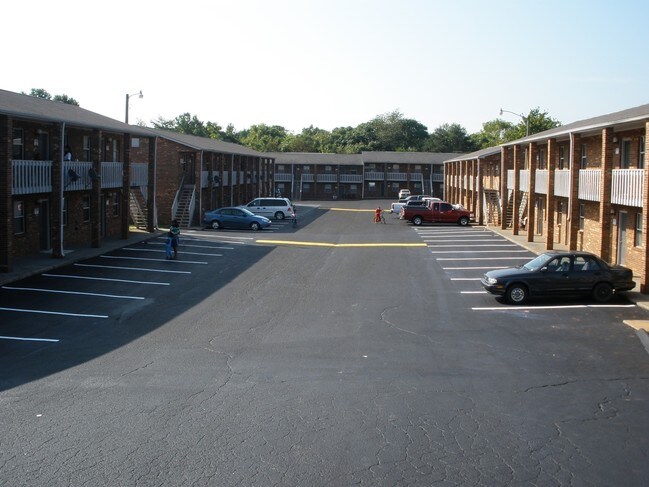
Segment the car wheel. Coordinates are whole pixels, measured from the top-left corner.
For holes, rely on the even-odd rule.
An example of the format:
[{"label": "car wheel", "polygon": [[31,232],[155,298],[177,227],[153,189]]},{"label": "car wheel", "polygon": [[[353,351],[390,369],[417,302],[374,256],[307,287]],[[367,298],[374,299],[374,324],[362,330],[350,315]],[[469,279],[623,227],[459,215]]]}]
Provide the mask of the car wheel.
[{"label": "car wheel", "polygon": [[220,222],[215,220],[211,222],[211,227],[214,229],[220,229],[221,227],[221,226]]},{"label": "car wheel", "polygon": [[252,222],[250,225],[251,230],[256,231],[260,230],[260,224],[257,222]]},{"label": "car wheel", "polygon": [[278,220],[283,220],[285,217],[284,213],[279,211],[275,213],[274,217]]},{"label": "car wheel", "polygon": [[423,221],[422,217],[420,216],[416,216],[414,217],[413,217],[412,221],[414,225],[418,226],[422,225]]},{"label": "car wheel", "polygon": [[458,224],[461,226],[466,226],[469,224],[469,220],[468,217],[464,216],[458,220]]},{"label": "car wheel", "polygon": [[518,305],[524,304],[527,300],[529,296],[528,290],[525,285],[516,283],[512,285],[507,289],[506,294],[507,301],[511,304]]},{"label": "car wheel", "polygon": [[611,285],[607,283],[602,282],[595,285],[592,293],[594,298],[597,302],[604,303],[608,301],[612,298],[613,294],[613,289]]}]

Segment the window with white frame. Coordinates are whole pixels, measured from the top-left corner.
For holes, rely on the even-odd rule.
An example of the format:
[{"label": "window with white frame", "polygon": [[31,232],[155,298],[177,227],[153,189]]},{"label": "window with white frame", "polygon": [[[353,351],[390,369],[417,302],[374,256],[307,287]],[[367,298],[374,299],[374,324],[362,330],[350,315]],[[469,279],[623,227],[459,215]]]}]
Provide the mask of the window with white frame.
[{"label": "window with white frame", "polygon": [[562,171],[565,167],[565,147],[560,145],[559,150],[559,158],[558,169]]},{"label": "window with white frame", "polygon": [[635,246],[638,247],[642,247],[642,243],[643,221],[643,214],[641,213],[637,213],[636,215],[635,228]]},{"label": "window with white frame", "polygon": [[645,136],[640,137],[639,146],[638,167],[640,169],[644,169],[645,157]]},{"label": "window with white frame", "polygon": [[622,146],[621,148],[622,152],[620,162],[620,169],[629,169],[630,165],[631,140],[626,139],[622,141]]},{"label": "window with white frame", "polygon": [[324,192],[328,194],[331,193],[332,193],[332,185],[330,184],[325,184],[324,187]]},{"label": "window with white frame", "polygon": [[89,136],[83,136],[83,160],[86,162],[91,162],[92,160],[91,141],[91,137]]},{"label": "window with white frame", "polygon": [[587,165],[587,145],[582,143],[581,148],[581,169],[586,169]]},{"label": "window with white frame", "polygon": [[584,231],[585,225],[585,203],[584,205],[583,203],[579,205],[579,229],[580,231]]},{"label": "window with white frame", "polygon": [[89,222],[90,220],[90,197],[88,196],[84,196],[82,200],[82,217],[84,222]]},{"label": "window with white frame", "polygon": [[326,167],[325,165],[325,173],[331,173],[332,171],[332,167],[331,165],[327,165]]},{"label": "window with white frame", "polygon": [[306,173],[310,173],[310,169],[311,169],[309,165],[303,165],[303,172]]},{"label": "window with white frame", "polygon": [[303,183],[302,187],[302,191],[305,193],[310,193],[311,191],[311,184],[309,183]]},{"label": "window with white frame", "polygon": [[25,233],[25,212],[24,201],[13,201],[13,226],[14,234],[21,234]]},{"label": "window with white frame", "polygon": [[15,160],[22,160],[24,157],[24,136],[23,129],[18,128],[14,129],[12,135],[13,141],[12,158]]}]

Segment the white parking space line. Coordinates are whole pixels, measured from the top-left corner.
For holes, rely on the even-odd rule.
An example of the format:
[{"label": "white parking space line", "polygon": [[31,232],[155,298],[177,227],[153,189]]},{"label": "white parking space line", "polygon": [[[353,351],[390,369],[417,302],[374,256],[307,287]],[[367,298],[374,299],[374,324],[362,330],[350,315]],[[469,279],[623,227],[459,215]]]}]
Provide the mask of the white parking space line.
[{"label": "white parking space line", "polygon": [[[529,253],[529,250],[482,250],[478,251],[474,250],[468,250],[464,251],[460,250],[450,251],[441,251],[431,250],[431,253],[443,253],[447,254],[452,253]],[[531,260],[531,258],[527,258],[527,260]]]},{"label": "white parking space line", "polygon": [[[462,244],[462,248],[469,247],[517,247],[517,244]],[[442,245],[438,244],[432,244],[425,240],[424,242],[427,242],[429,248],[455,247],[458,247],[458,244],[446,245],[447,244]]]},{"label": "white parking space line", "polygon": [[524,260],[528,261],[532,259],[532,257],[519,257],[514,256],[510,257],[474,257],[452,258],[436,258],[437,261],[475,261],[490,260],[488,261],[497,260]]},{"label": "white parking space line", "polygon": [[155,269],[141,268],[121,266],[113,266],[94,264],[86,264],[76,263],[75,266],[83,267],[98,268],[116,269],[123,270],[133,270],[145,272],[171,273],[174,274],[191,274],[191,271],[179,271],[169,270]]},{"label": "white parking space line", "polygon": [[[207,245],[202,245],[188,244],[183,242],[182,248],[188,248],[186,247],[197,248],[202,248],[224,250],[234,250],[234,247],[230,247]],[[164,246],[167,245],[163,242],[151,242],[146,245],[153,245]],[[125,247],[124,250],[144,250],[140,247]],[[191,240],[193,243],[194,241],[203,243],[203,241],[197,240]]]},{"label": "white parking space line", "polygon": [[51,289],[35,288],[18,287],[6,286],[2,286],[2,289],[25,291],[43,292],[47,293],[64,294],[79,295],[100,297],[104,297],[122,299],[130,299],[141,300],[145,299],[144,297],[132,296],[119,295],[105,294],[74,291],[55,290]]},{"label": "white parking space line", "polygon": [[542,310],[565,309],[601,308],[632,308],[637,306],[634,304],[630,304],[626,305],[572,305],[540,306],[530,306],[526,307],[518,306],[486,307],[473,307],[470,309],[477,311],[510,311],[533,310]]},{"label": "white parking space line", "polygon": [[[123,248],[122,250],[138,251],[143,252],[149,252],[164,253],[167,251],[163,249],[157,250],[159,249],[137,248]],[[205,256],[222,257],[224,254],[201,253],[197,252],[189,252],[183,250],[182,253],[184,255],[196,255]],[[158,260],[160,259],[155,259]]]},{"label": "white parking space line", "polygon": [[475,270],[490,269],[507,268],[504,266],[468,266],[466,267],[442,267],[443,270]]},{"label": "white parking space line", "polygon": [[[226,243],[244,243],[242,242],[236,242],[236,240],[254,240],[254,237],[231,236],[223,235],[212,235],[206,232],[188,231],[182,233],[181,237],[181,241],[185,239],[188,234],[196,238],[200,235],[200,238],[215,239],[226,239],[229,241]],[[159,238],[164,238],[163,236]]]},{"label": "white parking space line", "polygon": [[487,294],[487,291],[483,290],[479,291],[461,291],[460,294]]},{"label": "white parking space line", "polygon": [[479,277],[477,278],[450,278],[451,281],[479,281],[482,279]]},{"label": "white parking space line", "polygon": [[55,343],[61,341],[58,339],[38,338],[20,337],[0,336],[0,339],[5,340],[27,341],[40,342],[48,342]]},{"label": "white parking space line", "polygon": [[[89,280],[108,281],[126,283],[138,284],[157,285],[161,285],[168,286],[171,284],[167,282],[143,281],[128,280],[122,279],[106,278],[94,277],[78,276],[68,275],[46,274],[41,275],[46,277],[61,278],[69,278],[74,279]],[[101,267],[109,267],[107,266],[98,266]]]},{"label": "white parking space line", "polygon": [[0,307],[0,311],[6,311],[27,313],[56,315],[76,317],[101,318],[107,319],[109,317],[106,315],[82,314],[75,313],[61,312],[42,310],[23,309],[15,308],[10,308]]},{"label": "white parking space line", "polygon": [[432,238],[423,238],[423,242],[464,242],[468,241],[477,242],[509,242],[505,239],[481,238],[468,238],[470,239],[451,237],[453,238],[441,237],[436,237]]},{"label": "white parking space line", "polygon": [[175,263],[192,264],[196,264],[207,265],[209,262],[201,261],[197,261],[175,260],[174,259],[168,260],[148,258],[144,258],[121,256],[115,256],[101,255],[100,258],[113,259],[131,260],[144,261],[151,261],[167,263]]}]

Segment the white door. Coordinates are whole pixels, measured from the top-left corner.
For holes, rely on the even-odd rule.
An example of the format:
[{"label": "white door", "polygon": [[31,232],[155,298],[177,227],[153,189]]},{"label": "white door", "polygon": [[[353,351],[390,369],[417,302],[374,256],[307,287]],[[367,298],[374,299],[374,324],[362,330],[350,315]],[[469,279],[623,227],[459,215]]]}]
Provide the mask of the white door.
[{"label": "white door", "polygon": [[627,217],[627,212],[620,211],[618,217],[618,230],[617,253],[617,259],[616,263],[620,265],[625,265],[626,251],[626,239]]}]

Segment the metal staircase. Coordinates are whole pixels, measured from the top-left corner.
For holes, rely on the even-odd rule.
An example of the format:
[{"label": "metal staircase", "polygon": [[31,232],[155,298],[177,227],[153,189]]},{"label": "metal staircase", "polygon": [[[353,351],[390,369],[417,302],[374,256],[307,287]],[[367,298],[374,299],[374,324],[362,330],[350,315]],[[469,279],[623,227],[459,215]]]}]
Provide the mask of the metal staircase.
[{"label": "metal staircase", "polygon": [[181,228],[187,228],[191,226],[191,220],[194,203],[194,195],[195,187],[192,185],[183,185],[177,195],[177,199],[172,217],[177,220]]},{"label": "metal staircase", "polygon": [[147,229],[147,216],[148,210],[146,204],[146,200],[140,189],[132,188],[129,192],[129,214],[132,224],[139,229]]},{"label": "metal staircase", "polygon": [[486,224],[499,225],[501,221],[502,217],[502,211],[498,192],[496,191],[485,190],[483,193],[484,198],[483,201],[483,205],[485,212]]}]

